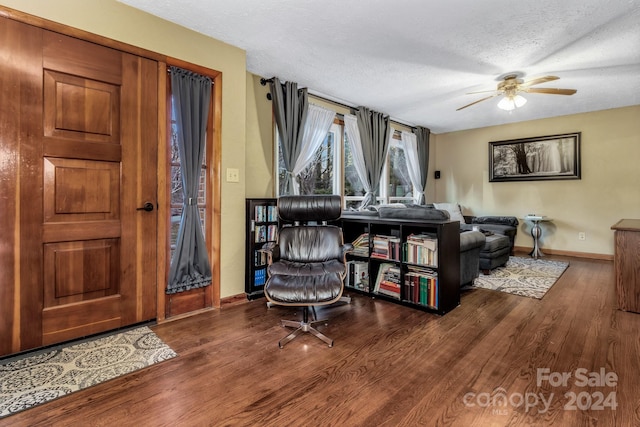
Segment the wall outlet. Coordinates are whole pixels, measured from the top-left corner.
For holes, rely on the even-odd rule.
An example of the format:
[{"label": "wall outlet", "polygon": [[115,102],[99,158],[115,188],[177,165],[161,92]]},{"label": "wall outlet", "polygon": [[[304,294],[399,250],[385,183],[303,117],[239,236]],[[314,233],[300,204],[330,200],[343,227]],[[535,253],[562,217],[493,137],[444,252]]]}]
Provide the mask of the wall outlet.
[{"label": "wall outlet", "polygon": [[229,182],[239,182],[239,169],[235,168],[227,168],[226,171],[226,181]]},{"label": "wall outlet", "polygon": [[586,233],[584,232],[579,232],[578,235],[578,239],[583,241],[586,240]]}]

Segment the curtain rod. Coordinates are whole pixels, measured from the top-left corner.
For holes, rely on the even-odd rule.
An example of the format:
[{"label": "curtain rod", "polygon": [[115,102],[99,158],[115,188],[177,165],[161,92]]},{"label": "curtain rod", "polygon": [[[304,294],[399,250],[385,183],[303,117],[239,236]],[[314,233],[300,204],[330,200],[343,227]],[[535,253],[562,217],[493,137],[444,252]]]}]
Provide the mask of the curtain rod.
[{"label": "curtain rod", "polygon": [[[310,93],[309,95],[317,99],[345,108],[349,110],[353,110],[359,108],[349,105],[315,94]],[[416,129],[418,127],[390,119],[390,122],[399,125],[412,129]],[[267,83],[271,83],[275,80],[273,77],[269,79],[261,78],[259,83],[263,86],[266,86]],[[267,95],[267,99],[271,100],[271,95],[269,92]]]}]

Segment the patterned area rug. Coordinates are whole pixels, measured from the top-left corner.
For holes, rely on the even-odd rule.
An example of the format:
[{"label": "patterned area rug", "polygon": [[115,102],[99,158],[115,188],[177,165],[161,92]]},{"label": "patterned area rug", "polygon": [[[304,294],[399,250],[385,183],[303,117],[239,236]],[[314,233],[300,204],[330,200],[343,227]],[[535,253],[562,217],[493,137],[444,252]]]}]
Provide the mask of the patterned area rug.
[{"label": "patterned area rug", "polygon": [[505,266],[492,270],[490,275],[485,275],[481,272],[479,277],[473,282],[473,287],[495,290],[522,296],[541,299],[554,284],[563,273],[569,265],[567,262],[518,257],[510,257]]},{"label": "patterned area rug", "polygon": [[88,341],[62,348],[40,351],[32,355],[28,354],[22,357],[0,363],[0,418],[10,415],[68,394],[177,356],[175,352],[159,339],[147,326],[92,339]]}]

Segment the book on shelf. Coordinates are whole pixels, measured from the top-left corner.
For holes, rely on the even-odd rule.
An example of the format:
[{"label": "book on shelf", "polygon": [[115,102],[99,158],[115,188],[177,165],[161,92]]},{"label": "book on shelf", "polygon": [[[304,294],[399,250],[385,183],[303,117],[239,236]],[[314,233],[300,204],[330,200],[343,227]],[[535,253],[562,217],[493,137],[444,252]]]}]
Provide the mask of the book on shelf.
[{"label": "book on shelf", "polygon": [[369,233],[363,233],[355,239],[352,243],[353,247],[352,254],[357,256],[368,257],[369,255]]},{"label": "book on shelf", "polygon": [[421,265],[429,265],[436,266],[438,263],[438,242],[436,237],[427,233],[421,234],[412,234],[408,236],[403,248],[403,257],[405,262]]},{"label": "book on shelf", "polygon": [[262,268],[254,271],[254,285],[257,286],[264,285],[266,281],[267,276],[267,272],[266,268]]},{"label": "book on shelf", "polygon": [[270,222],[277,222],[278,220],[277,206],[273,205],[269,205],[268,207],[267,205],[267,221]]},{"label": "book on shelf", "polygon": [[428,269],[422,269],[410,268],[404,277],[404,296],[407,301],[417,304],[428,306],[437,309],[439,304],[439,291],[437,274],[434,270]]},{"label": "book on shelf", "polygon": [[254,253],[254,265],[257,266],[262,266],[266,265],[268,260],[268,254],[259,250],[255,250]]},{"label": "book on shelf", "polygon": [[267,240],[270,241],[276,241],[277,239],[278,229],[277,225],[273,224],[271,224],[267,226]]},{"label": "book on shelf", "polygon": [[369,292],[368,262],[362,261],[357,261],[353,260],[347,262],[347,286]]},{"label": "book on shelf", "polygon": [[266,207],[262,205],[258,205],[256,206],[255,207],[255,221],[258,222],[266,222]]},{"label": "book on shelf", "polygon": [[277,222],[278,218],[277,211],[277,206],[271,205],[256,205],[254,212],[254,218],[256,222]]},{"label": "book on shelf", "polygon": [[262,242],[266,242],[267,240],[267,233],[268,229],[266,225],[257,225],[256,224],[254,233],[255,235],[254,241],[257,243]]},{"label": "book on shelf", "polygon": [[400,255],[401,242],[400,237],[383,235],[374,235],[372,241],[372,248],[371,257],[382,259],[387,259],[400,260]]},{"label": "book on shelf", "polygon": [[376,281],[373,292],[394,298],[399,299],[401,298],[401,276],[400,267],[394,264],[387,263],[380,264]]}]

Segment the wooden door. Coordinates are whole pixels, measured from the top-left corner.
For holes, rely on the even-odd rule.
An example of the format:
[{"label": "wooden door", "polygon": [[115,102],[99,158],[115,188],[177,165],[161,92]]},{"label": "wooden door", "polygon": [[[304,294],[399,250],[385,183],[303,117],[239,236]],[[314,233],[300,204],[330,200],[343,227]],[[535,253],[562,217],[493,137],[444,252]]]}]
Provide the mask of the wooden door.
[{"label": "wooden door", "polygon": [[[18,225],[14,245],[19,266],[13,294],[17,312],[12,314],[12,351],[39,347],[156,318],[157,148],[158,66],[156,62],[95,44],[11,21],[12,29],[10,40],[20,43],[12,48],[18,73],[13,75],[19,88],[8,93],[13,99],[3,101],[2,106],[15,105],[17,142],[12,142],[20,160],[14,173],[17,178],[15,213]],[[153,210],[138,210],[149,203]]]}]

